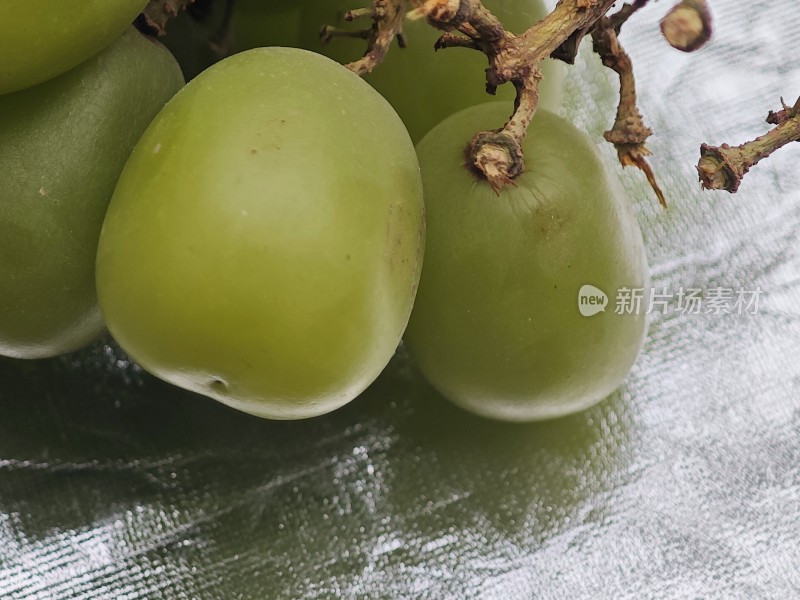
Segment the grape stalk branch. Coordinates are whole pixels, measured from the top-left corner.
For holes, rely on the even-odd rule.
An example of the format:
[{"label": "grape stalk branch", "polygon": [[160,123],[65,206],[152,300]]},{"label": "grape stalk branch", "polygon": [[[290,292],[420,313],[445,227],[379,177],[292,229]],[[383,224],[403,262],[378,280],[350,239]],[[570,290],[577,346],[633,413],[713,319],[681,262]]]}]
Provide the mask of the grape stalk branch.
[{"label": "grape stalk branch", "polygon": [[[443,32],[434,49],[465,48],[482,52],[487,56],[486,91],[492,95],[500,85],[511,83],[517,91],[513,114],[501,128],[476,133],[469,148],[470,159],[496,191],[513,182],[524,168],[521,146],[538,106],[542,61],[549,57],[573,64],[580,42],[587,36],[591,37],[594,49],[604,64],[620,77],[620,99],[614,124],[603,136],[614,145],[622,166],[635,166],[642,170],[661,204],[666,206],[666,199],[646,158],[650,153],[645,144],[652,132],[646,125],[638,108],[632,61],[618,39],[622,26],[636,11],[648,4],[649,0],[634,0],[611,12],[616,0],[560,0],[552,12],[520,35],[513,34],[478,0],[371,0],[371,7],[355,7],[344,16],[346,21],[369,21],[369,26],[354,30],[323,26],[320,35],[324,43],[342,36],[362,38],[368,43],[364,56],[346,66],[359,75],[366,75],[379,66],[396,40],[401,49],[406,45],[403,29],[404,19],[422,19]],[[800,141],[800,103],[770,113],[768,121],[776,126],[772,131],[750,142],[734,148],[724,144],[718,147],[703,144],[697,168],[703,188],[736,192],[744,176],[753,165],[792,141]],[[703,46],[712,36],[712,15],[706,0],[679,0],[660,23],[663,36],[676,49],[690,53]],[[167,22],[196,0],[151,0],[141,17],[148,28],[159,34],[164,34]],[[235,0],[228,0],[228,11]]]}]

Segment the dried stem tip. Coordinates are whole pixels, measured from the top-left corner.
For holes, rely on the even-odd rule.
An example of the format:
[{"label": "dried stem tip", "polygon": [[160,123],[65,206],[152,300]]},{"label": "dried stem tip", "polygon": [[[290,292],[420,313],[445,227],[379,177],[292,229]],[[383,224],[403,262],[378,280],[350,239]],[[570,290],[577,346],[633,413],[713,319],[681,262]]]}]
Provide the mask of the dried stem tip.
[{"label": "dried stem tip", "polygon": [[661,30],[664,37],[672,47],[685,52],[692,52],[699,49],[709,41],[713,32],[712,15],[706,0],[682,0],[670,10],[661,22]]},{"label": "dried stem tip", "polygon": [[473,139],[469,148],[471,162],[482,172],[495,192],[499,194],[500,190],[506,185],[513,184],[515,178],[523,171],[524,165],[523,154],[520,141],[503,130],[495,132],[487,131],[478,133]]},{"label": "dried stem tip", "polygon": [[156,34],[160,36],[165,35],[167,23],[194,2],[194,0],[150,0],[142,13],[142,17],[147,27]]},{"label": "dried stem tip", "polygon": [[737,191],[744,175],[757,163],[788,143],[800,141],[800,99],[793,108],[785,107],[778,113],[770,113],[770,119],[780,123],[766,134],[752,141],[736,147],[731,147],[726,144],[716,147],[705,144],[701,145],[701,158],[697,167],[702,185],[705,189],[720,189],[733,193]]},{"label": "dried stem tip", "polygon": [[643,171],[661,205],[666,208],[667,204],[665,195],[658,184],[653,171],[646,157],[651,155],[645,144],[652,132],[645,124],[637,105],[637,92],[631,59],[618,40],[617,26],[614,18],[603,18],[598,23],[592,35],[595,52],[600,56],[604,65],[618,73],[620,80],[620,99],[614,126],[603,135],[607,141],[613,144],[617,150],[620,163],[624,166],[634,166]]}]

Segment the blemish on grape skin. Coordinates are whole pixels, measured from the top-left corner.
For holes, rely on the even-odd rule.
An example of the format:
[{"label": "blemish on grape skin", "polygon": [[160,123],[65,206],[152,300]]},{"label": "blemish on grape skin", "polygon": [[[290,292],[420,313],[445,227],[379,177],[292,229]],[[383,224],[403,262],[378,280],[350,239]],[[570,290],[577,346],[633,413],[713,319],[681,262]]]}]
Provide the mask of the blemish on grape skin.
[{"label": "blemish on grape skin", "polygon": [[161,148],[162,147],[160,143],[158,143],[154,146],[153,150],[153,154],[157,154],[160,152]]},{"label": "blemish on grape skin", "polygon": [[228,383],[223,378],[219,377],[215,377],[211,379],[208,385],[211,390],[218,393],[226,393],[228,390]]}]

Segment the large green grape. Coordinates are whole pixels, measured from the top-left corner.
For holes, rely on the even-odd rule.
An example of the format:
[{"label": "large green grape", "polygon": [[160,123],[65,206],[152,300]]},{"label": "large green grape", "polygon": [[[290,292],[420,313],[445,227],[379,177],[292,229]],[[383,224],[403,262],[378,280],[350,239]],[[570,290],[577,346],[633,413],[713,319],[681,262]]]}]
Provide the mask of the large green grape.
[{"label": "large green grape", "polygon": [[118,178],[131,151],[153,117],[183,83],[180,70],[168,51],[131,29],[109,47],[70,72],[32,88],[0,97],[0,354],[23,358],[37,358],[60,354],[86,344],[103,330],[95,293],[94,270],[96,248],[102,222]]},{"label": "large green grape", "polygon": [[155,120],[131,156],[114,195],[100,238],[97,261],[98,295],[108,327],[121,346],[148,371],[172,383],[209,396],[247,412],[270,418],[301,418],[322,414],[350,401],[375,379],[393,354],[409,316],[418,281],[423,241],[423,210],[421,181],[415,151],[402,123],[386,101],[358,77],[326,57],[299,49],[273,48],[243,52],[217,63],[188,84]]},{"label": "large green grape", "polygon": [[[440,123],[418,145],[426,202],[428,231],[424,265],[419,291],[405,338],[411,352],[427,379],[449,399],[481,415],[508,420],[532,420],[556,417],[583,409],[607,396],[622,382],[640,350],[646,327],[645,306],[635,314],[617,314],[614,299],[619,289],[646,289],[648,274],[641,233],[619,182],[602,162],[592,141],[568,122],[546,111],[537,112],[524,145],[526,169],[513,186],[506,186],[499,196],[463,164],[464,149],[477,131],[496,127],[507,117],[506,103],[492,103],[469,108]],[[579,309],[579,292],[587,284],[606,292],[610,304],[604,312],[585,317]]]},{"label": "large green grape", "polygon": [[0,5],[0,95],[35,85],[61,74],[83,62],[109,44],[120,35],[146,5],[148,0],[1,0]]},{"label": "large green grape", "polygon": [[[384,62],[365,79],[388,99],[405,123],[414,141],[419,141],[425,133],[446,117],[466,107],[486,102],[492,98],[485,92],[487,59],[481,52],[460,48],[452,48],[434,52],[434,45],[441,33],[422,20],[406,20],[404,29],[409,47],[402,49],[393,44]],[[342,16],[346,10],[368,5],[370,0],[302,0],[302,22],[300,28],[300,46],[323,53],[341,62],[350,62],[362,56],[366,47],[364,40],[349,38],[336,38],[324,46],[320,43],[318,33],[322,25],[329,24],[349,28],[357,27],[358,23],[343,23]],[[541,0],[485,0],[484,5],[495,13],[510,31],[519,34],[545,15],[546,11]],[[540,106],[554,110],[560,107],[564,65],[549,59],[543,65],[543,78],[540,88]],[[508,101],[507,111],[510,115],[515,90],[510,83],[498,88],[496,99]]]}]

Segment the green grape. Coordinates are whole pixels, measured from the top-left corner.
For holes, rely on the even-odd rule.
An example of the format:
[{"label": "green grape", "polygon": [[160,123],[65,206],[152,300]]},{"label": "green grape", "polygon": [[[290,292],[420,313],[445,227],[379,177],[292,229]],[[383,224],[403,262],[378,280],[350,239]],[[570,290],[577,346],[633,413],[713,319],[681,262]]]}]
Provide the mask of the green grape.
[{"label": "green grape", "polygon": [[385,100],[354,74],[325,57],[298,49],[272,48],[243,52],[217,63],[188,84],[155,120],[135,149],[117,187],[101,234],[97,260],[98,295],[108,327],[121,346],[148,371],[165,380],[259,416],[284,419],[321,415],[350,401],[372,382],[393,355],[409,316],[418,281],[423,242],[422,190],[416,154],[403,124]]},{"label": "green grape", "polygon": [[[464,165],[464,150],[476,132],[497,127],[507,117],[506,103],[492,103],[468,108],[437,125],[417,146],[422,171],[427,214],[427,245],[419,292],[405,338],[413,357],[428,380],[450,400],[480,415],[511,421],[535,420],[556,417],[581,410],[604,398],[621,384],[640,350],[646,329],[645,306],[636,314],[616,314],[613,298],[620,289],[647,289],[648,271],[641,233],[618,179],[600,159],[594,142],[568,122],[542,109],[537,112],[523,147],[526,169],[513,186],[506,186],[499,195]],[[579,292],[584,285],[593,285],[610,297],[610,309],[585,317],[579,309]]]},{"label": "green grape", "polygon": [[0,6],[0,95],[30,87],[57,76],[78,65],[114,41],[131,23],[147,4],[146,0],[1,0]]},{"label": "green grape", "polygon": [[259,47],[277,46],[292,47],[300,47],[300,33],[302,9],[306,0],[236,0],[230,26],[231,52],[235,53]]},{"label": "green grape", "polygon": [[103,219],[119,176],[134,145],[156,113],[183,84],[179,68],[167,50],[131,29],[99,54],[64,75],[34,87],[0,97],[0,287],[0,354],[20,358],[39,358],[60,354],[87,344],[103,330],[95,292],[94,269],[96,248]]}]

